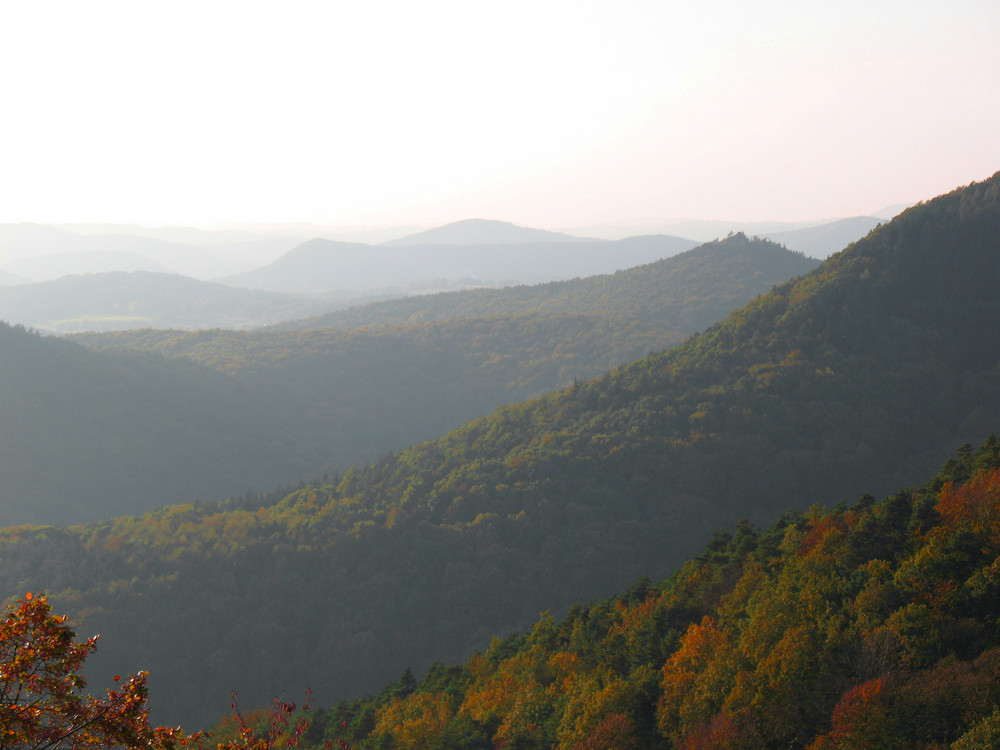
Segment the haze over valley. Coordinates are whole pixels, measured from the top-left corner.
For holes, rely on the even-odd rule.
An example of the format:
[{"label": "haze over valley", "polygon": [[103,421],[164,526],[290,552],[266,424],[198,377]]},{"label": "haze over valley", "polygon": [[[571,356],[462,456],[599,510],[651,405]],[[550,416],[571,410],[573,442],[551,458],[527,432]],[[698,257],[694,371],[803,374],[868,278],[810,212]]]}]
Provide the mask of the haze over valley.
[{"label": "haze over valley", "polygon": [[[466,220],[374,245],[319,237],[302,240],[261,234],[255,244],[249,232],[239,232],[240,242],[222,240],[233,233],[191,232],[201,243],[185,245],[132,234],[79,234],[46,226],[8,225],[0,228],[0,253],[23,256],[0,269],[0,318],[43,331],[64,332],[142,328],[212,329],[250,329],[318,315],[372,301],[461,289],[534,284],[614,272],[676,255],[702,243],[670,235],[643,235],[614,240],[600,240],[526,228],[500,221]],[[871,216],[772,233],[787,249],[821,258],[866,234],[881,221]],[[225,245],[229,254],[268,244],[272,252],[287,245],[293,245],[267,264],[223,276],[218,272],[234,268],[213,252]],[[185,237],[183,228],[160,228],[157,235]],[[720,237],[739,230],[740,224],[717,223],[713,228],[730,227]],[[63,252],[46,254],[44,248],[63,248]],[[220,235],[214,243],[205,240],[214,234]]]},{"label": "haze over valley", "polygon": [[290,4],[61,2],[6,7],[2,26],[0,160],[0,746],[15,748],[143,747],[152,750],[500,750],[1000,748],[1000,147],[1000,5],[983,1],[840,4],[579,2]]}]

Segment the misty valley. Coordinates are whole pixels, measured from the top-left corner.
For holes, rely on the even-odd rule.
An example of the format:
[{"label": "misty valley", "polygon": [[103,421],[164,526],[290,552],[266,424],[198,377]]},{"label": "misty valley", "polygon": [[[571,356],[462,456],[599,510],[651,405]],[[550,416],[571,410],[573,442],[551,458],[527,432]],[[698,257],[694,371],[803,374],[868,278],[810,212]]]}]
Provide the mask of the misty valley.
[{"label": "misty valley", "polygon": [[[730,231],[708,242],[660,233],[606,241],[476,219],[373,244],[328,237],[24,225],[0,225],[0,245],[22,254],[0,267],[0,583],[8,614],[0,627],[0,745],[4,747],[407,748],[980,748],[1000,744],[1000,173],[906,209],[890,220],[866,217],[756,232]],[[239,254],[271,259],[250,268],[230,261]]]}]

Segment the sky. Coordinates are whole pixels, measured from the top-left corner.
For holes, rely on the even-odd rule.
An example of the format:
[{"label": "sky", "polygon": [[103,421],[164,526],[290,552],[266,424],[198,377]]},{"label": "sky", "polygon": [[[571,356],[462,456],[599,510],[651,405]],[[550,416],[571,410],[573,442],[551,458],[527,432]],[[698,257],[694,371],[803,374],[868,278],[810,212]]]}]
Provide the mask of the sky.
[{"label": "sky", "polygon": [[550,1],[337,1],[17,2],[0,0],[0,222],[110,222],[220,226],[251,223],[304,222],[336,227],[433,226],[477,216],[550,229],[650,220],[702,219],[802,221],[873,213],[887,206],[926,199],[1000,171],[1000,4],[996,0],[789,2]]}]

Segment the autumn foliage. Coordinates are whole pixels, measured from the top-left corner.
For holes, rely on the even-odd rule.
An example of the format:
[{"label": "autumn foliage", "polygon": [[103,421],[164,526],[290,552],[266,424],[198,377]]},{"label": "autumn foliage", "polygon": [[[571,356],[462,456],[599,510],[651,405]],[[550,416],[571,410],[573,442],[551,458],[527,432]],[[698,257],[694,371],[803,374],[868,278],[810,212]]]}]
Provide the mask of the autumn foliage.
[{"label": "autumn foliage", "polygon": [[991,437],[977,452],[967,448],[924,488],[899,492],[879,502],[865,495],[854,506],[789,514],[763,532],[745,522],[709,543],[703,553],[662,582],[640,581],[623,596],[572,609],[561,621],[546,614],[531,631],[500,639],[463,666],[434,665],[419,682],[409,670],[382,693],[314,712],[278,699],[270,709],[241,712],[234,700],[232,717],[207,736],[149,725],[145,673],[121,680],[101,698],[86,695],[80,668],[96,647],[96,637],[78,643],[64,616],[53,615],[44,596],[27,595],[12,606],[0,628],[0,749],[134,747],[174,750],[180,745],[236,750],[278,750],[284,748],[561,748],[800,748],[804,749],[974,747],[1000,739],[1000,440]]},{"label": "autumn foliage", "polygon": [[801,748],[806,749],[1000,747],[1000,493],[1000,441],[991,437],[977,452],[967,448],[924,488],[899,492],[879,502],[867,495],[849,507],[789,514],[765,531],[742,522],[732,534],[719,534],[702,553],[669,578],[654,584],[643,580],[623,596],[572,609],[561,622],[545,615],[532,631],[497,640],[463,667],[434,667],[422,681],[342,705],[316,718],[327,725],[327,737],[347,736],[353,748],[678,748]]},{"label": "autumn foliage", "polygon": [[96,649],[97,636],[78,643],[64,616],[52,614],[46,598],[29,593],[8,609],[6,618],[0,624],[0,748],[43,750],[50,748],[136,747],[169,749],[188,742],[179,730],[151,726],[148,720],[146,674],[141,672],[124,681],[115,675],[116,688],[107,690],[103,698],[82,694],[86,684],[80,673],[84,660]]},{"label": "autumn foliage", "polygon": [[316,711],[279,700],[268,710],[239,710],[207,736],[149,725],[144,672],[122,681],[100,698],[86,695],[79,669],[96,647],[96,637],[77,643],[63,616],[52,615],[46,597],[27,595],[13,605],[0,629],[1,695],[0,749],[135,747],[174,750],[180,745],[236,750],[280,750],[284,748],[558,748],[562,750],[658,748],[913,748],[990,746],[1000,735],[1000,441],[992,437],[977,451],[966,449],[924,488],[899,492],[879,502],[867,495],[849,507],[789,514],[765,531],[741,522],[733,533],[718,534],[701,554],[662,582],[640,581],[624,595],[571,610],[561,621],[546,614],[531,631],[500,639],[463,666],[434,665],[420,681],[409,671],[379,694]]},{"label": "autumn foliage", "polygon": [[[277,699],[269,711],[241,712],[233,693],[232,718],[223,724],[223,736],[215,737],[203,731],[187,735],[179,728],[151,726],[147,706],[146,672],[141,672],[124,681],[118,674],[113,678],[116,685],[101,698],[83,694],[86,683],[80,672],[86,657],[96,650],[97,635],[78,643],[64,615],[53,615],[46,597],[29,593],[10,607],[0,626],[0,750],[82,750],[90,748],[145,748],[149,750],[177,750],[186,746],[194,750],[215,747],[219,750],[272,750],[296,747],[310,723],[303,707]],[[348,748],[346,741],[326,742],[327,748]]]}]

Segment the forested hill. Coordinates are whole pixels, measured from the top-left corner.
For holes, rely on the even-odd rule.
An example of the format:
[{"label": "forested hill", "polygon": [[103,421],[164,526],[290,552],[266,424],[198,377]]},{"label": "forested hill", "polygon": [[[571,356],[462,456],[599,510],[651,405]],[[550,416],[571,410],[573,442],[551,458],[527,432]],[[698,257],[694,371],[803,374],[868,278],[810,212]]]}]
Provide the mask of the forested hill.
[{"label": "forested hill", "polygon": [[173,274],[136,271],[96,273],[64,276],[56,280],[0,288],[0,318],[23,325],[54,331],[111,330],[149,326],[188,328],[220,327],[251,328],[281,320],[314,314],[334,307],[337,301],[296,297],[289,295],[228,287]]},{"label": "forested hill", "polygon": [[322,469],[327,447],[302,438],[324,434],[324,425],[301,403],[231,379],[190,362],[89,352],[81,346],[0,323],[0,477],[0,519],[5,525],[29,521],[69,523],[150,509],[159,505],[223,496],[263,484],[269,488],[291,484]]},{"label": "forested hill", "polygon": [[677,237],[658,235],[636,241],[586,240],[572,238],[562,242],[548,240],[524,242],[419,245],[409,246],[373,246],[317,238],[301,244],[266,266],[220,280],[229,285],[284,292],[333,290],[360,291],[421,289],[431,285],[453,289],[455,284],[529,283],[597,274],[641,264],[693,248],[697,242]]},{"label": "forested hill", "polygon": [[150,668],[160,717],[174,723],[224,713],[232,687],[251,704],[298,685],[312,687],[319,702],[378,688],[409,665],[419,672],[435,660],[455,660],[485,646],[491,636],[527,626],[546,608],[560,616],[573,604],[620,592],[641,575],[659,577],[684,561],[714,532],[745,516],[764,522],[789,509],[883,493],[921,481],[963,442],[979,442],[1000,423],[1000,301],[1000,175],[911,209],[804,277],[778,287],[685,344],[555,394],[498,410],[434,441],[394,454],[325,486],[305,488],[277,502],[253,497],[226,507],[190,506],[73,529],[9,530],[0,546],[4,593],[44,588],[58,605],[107,637],[97,662],[111,673]]},{"label": "forested hill", "polygon": [[89,352],[74,344],[0,325],[0,419],[19,428],[6,430],[0,458],[0,526],[26,522],[67,524],[146,512],[159,505],[223,498],[252,488],[265,491],[321,477],[441,434],[500,405],[542,394],[684,340],[685,333],[641,324],[632,317],[531,315],[412,325],[369,331],[244,332],[238,331],[140,331],[90,335],[79,338],[105,351]]},{"label": "forested hill", "polygon": [[390,746],[402,750],[507,747],[584,748],[719,748],[755,750],[759,748],[942,748],[981,750],[1000,746],[1000,617],[996,599],[1000,578],[1000,442],[991,437],[978,451],[964,450],[933,480],[919,489],[898,491],[880,502],[870,495],[828,512],[815,507],[806,514],[789,513],[763,532],[744,522],[731,533],[720,533],[696,556],[663,581],[638,580],[624,595],[572,609],[563,620],[544,615],[530,630],[499,640],[461,666],[434,665],[419,682],[408,672],[377,695],[314,711],[303,746],[308,749],[341,739],[357,750]]},{"label": "forested hill", "polygon": [[[634,314],[647,323],[654,322],[690,332],[703,330],[746,302],[780,282],[803,274],[818,266],[818,261],[771,242],[738,234],[665,259],[614,273],[535,285],[441,293],[379,302],[273,326],[282,330],[302,330],[316,328],[352,328],[493,315],[507,316],[534,313]],[[620,246],[643,243],[647,238],[638,237],[618,242]]]},{"label": "forested hill", "polygon": [[403,509],[426,514],[436,522],[470,521],[482,512],[520,512],[525,488],[546,484],[548,496],[602,508],[639,499],[658,510],[705,505],[767,516],[799,498],[835,500],[865,486],[882,492],[912,480],[966,440],[981,440],[1000,419],[995,367],[1000,363],[1000,180],[998,176],[914,208],[799,279],[781,285],[686,344],[551,397],[510,407],[459,429],[439,441],[422,445],[348,476],[338,491],[369,506],[388,507],[404,496]]},{"label": "forested hill", "polygon": [[[8,449],[0,454],[0,525],[26,522],[63,524],[149,511],[156,506],[199,499],[211,500],[251,489],[262,491],[323,476],[433,437],[502,405],[545,393],[678,343],[693,331],[636,315],[643,298],[629,300],[625,288],[613,314],[535,314],[413,324],[360,331],[135,331],[81,336],[75,340],[110,351],[90,353],[64,342],[4,327],[0,414],[5,424],[21,426],[4,434]],[[739,272],[729,274],[721,286],[703,271],[683,292],[663,290],[660,307],[702,305],[713,296],[742,303],[784,279],[763,259],[754,259],[755,243],[736,242]],[[223,372],[227,378],[169,359],[186,358]],[[709,251],[701,265],[708,267],[715,255]],[[795,263],[777,269],[791,274]]]}]

